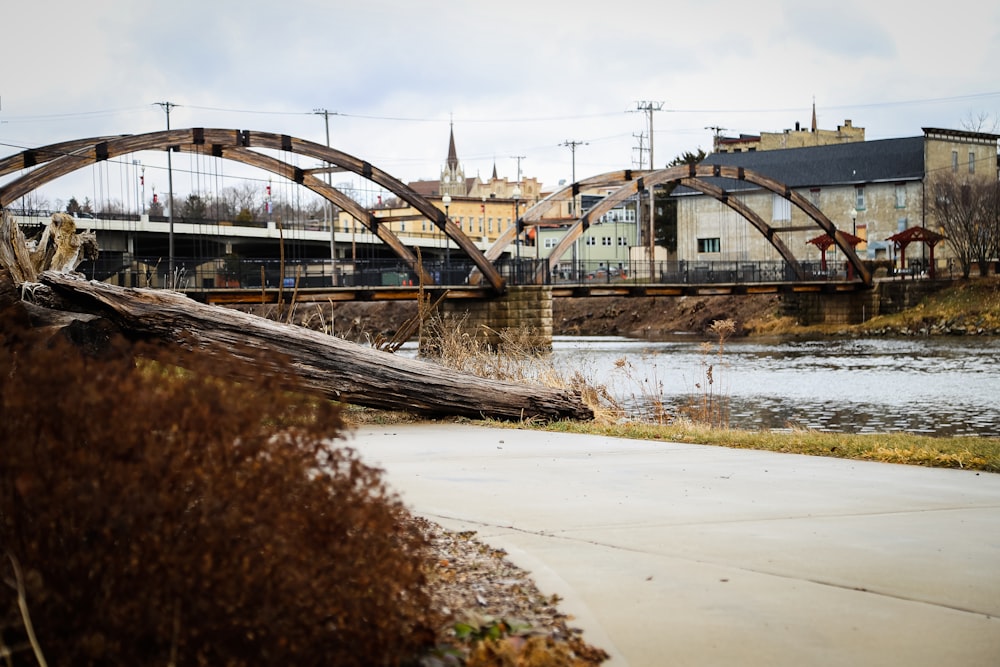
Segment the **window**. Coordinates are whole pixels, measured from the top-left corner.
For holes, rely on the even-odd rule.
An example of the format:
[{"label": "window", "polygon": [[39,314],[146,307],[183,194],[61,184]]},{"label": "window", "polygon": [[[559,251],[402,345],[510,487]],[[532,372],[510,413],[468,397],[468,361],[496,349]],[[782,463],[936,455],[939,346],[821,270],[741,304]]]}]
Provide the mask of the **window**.
[{"label": "window", "polygon": [[975,173],[975,152],[970,151],[968,155],[968,167],[970,175]]},{"label": "window", "polygon": [[772,193],[772,221],[791,221],[791,201],[779,195]]},{"label": "window", "polygon": [[701,238],[697,239],[698,253],[719,253],[721,250],[720,238],[717,237],[713,238]]},{"label": "window", "polygon": [[492,233],[493,231],[493,218],[489,216],[488,221],[488,232]]},{"label": "window", "polygon": [[543,238],[543,247],[548,249],[556,247],[558,238]]},{"label": "window", "polygon": [[618,245],[621,246],[627,246],[628,244],[628,239],[625,237],[618,237]]},{"label": "window", "polygon": [[958,173],[958,151],[953,149],[952,154],[952,169],[953,173]]},{"label": "window", "polygon": [[857,186],[855,189],[855,209],[860,211],[865,209],[865,190],[864,186]]},{"label": "window", "polygon": [[426,219],[423,219],[421,227],[422,231],[426,231],[427,229],[427,223]]},{"label": "window", "polygon": [[401,232],[405,232],[406,230],[406,223],[404,220],[400,225],[400,230]]},{"label": "window", "polygon": [[587,237],[585,241],[585,245],[590,246],[595,246],[596,244],[596,237]]},{"label": "window", "polygon": [[479,233],[483,233],[483,227],[484,221],[483,217],[479,217],[478,222],[478,229]]},{"label": "window", "polygon": [[906,186],[903,184],[896,184],[895,189],[895,208],[906,208]]},{"label": "window", "polygon": [[611,246],[612,244],[612,237],[607,236],[603,236],[605,237],[602,237],[602,245],[605,246]]},{"label": "window", "polygon": [[814,206],[819,207],[820,203],[820,188],[811,188],[810,191],[810,201]]}]

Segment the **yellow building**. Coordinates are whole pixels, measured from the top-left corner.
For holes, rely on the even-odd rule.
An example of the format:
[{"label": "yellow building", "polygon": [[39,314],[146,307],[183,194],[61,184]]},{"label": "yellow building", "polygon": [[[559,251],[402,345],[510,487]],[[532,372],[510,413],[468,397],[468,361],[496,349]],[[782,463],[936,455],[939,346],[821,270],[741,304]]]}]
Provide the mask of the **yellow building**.
[{"label": "yellow building", "polygon": [[[484,181],[478,177],[466,177],[464,169],[457,155],[453,129],[451,127],[447,157],[439,180],[425,180],[410,182],[408,186],[447,214],[477,245],[484,249],[493,243],[502,232],[515,221],[519,211],[521,215],[541,198],[541,185],[535,177],[523,177],[518,181],[498,177],[495,165],[491,178]],[[434,224],[410,206],[387,206],[372,211],[398,236],[420,239],[442,238],[441,233]],[[345,213],[341,213],[337,229],[348,231],[353,224],[360,232],[360,225]],[[446,207],[444,199],[446,194],[450,200]]]}]

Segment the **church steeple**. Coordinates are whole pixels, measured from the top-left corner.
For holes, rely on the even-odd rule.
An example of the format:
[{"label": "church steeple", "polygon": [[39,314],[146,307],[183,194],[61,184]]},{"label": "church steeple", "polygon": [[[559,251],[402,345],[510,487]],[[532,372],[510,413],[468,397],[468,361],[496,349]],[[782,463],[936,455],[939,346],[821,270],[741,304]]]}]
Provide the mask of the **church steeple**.
[{"label": "church steeple", "polygon": [[449,144],[447,160],[445,166],[442,170],[439,189],[441,195],[447,194],[451,196],[465,196],[468,194],[464,171],[458,160],[455,143],[453,122],[450,122],[449,135]]},{"label": "church steeple", "polygon": [[448,153],[447,160],[447,165],[450,170],[454,170],[457,169],[459,163],[458,161],[453,128],[453,121],[450,124],[450,132]]}]

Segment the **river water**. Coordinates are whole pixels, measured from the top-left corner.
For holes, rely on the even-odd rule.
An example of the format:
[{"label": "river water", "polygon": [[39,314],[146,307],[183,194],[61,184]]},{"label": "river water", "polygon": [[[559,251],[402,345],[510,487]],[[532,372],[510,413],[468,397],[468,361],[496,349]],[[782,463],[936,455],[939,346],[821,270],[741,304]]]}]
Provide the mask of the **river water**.
[{"label": "river water", "polygon": [[[652,398],[663,403],[668,414],[679,414],[683,407],[709,390],[728,403],[729,426],[754,430],[800,428],[849,433],[900,431],[932,435],[971,435],[1000,437],[1000,341],[985,337],[884,338],[801,341],[728,340],[721,355],[715,345],[708,351],[700,339],[653,342],[611,337],[555,337],[551,361],[562,372],[579,371],[591,381],[606,385],[616,398],[634,410],[642,410]],[[712,385],[706,383],[708,365],[712,365]]]}]

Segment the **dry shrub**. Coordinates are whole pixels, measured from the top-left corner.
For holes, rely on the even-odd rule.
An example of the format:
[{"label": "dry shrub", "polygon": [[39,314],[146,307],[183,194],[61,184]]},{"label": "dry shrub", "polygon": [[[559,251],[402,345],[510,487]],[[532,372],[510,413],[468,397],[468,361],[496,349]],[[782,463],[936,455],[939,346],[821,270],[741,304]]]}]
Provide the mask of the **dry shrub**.
[{"label": "dry shrub", "polygon": [[488,337],[469,330],[466,317],[431,315],[424,324],[424,337],[421,342],[421,355],[446,367],[488,379],[537,385],[570,390],[580,394],[584,403],[593,409],[597,418],[610,414],[619,414],[621,409],[606,386],[594,383],[580,371],[563,372],[553,366],[550,355],[537,347],[538,331],[530,327],[512,327],[490,332],[500,341],[497,345],[491,345]]},{"label": "dry shrub", "polygon": [[[52,665],[394,665],[407,663],[433,642],[439,619],[430,612],[423,568],[426,544],[397,498],[385,489],[378,471],[362,464],[353,451],[328,444],[343,428],[338,408],[286,390],[287,377],[259,376],[239,384],[219,378],[230,374],[223,361],[192,353],[180,358],[157,349],[135,349],[157,360],[136,363],[130,353],[97,361],[56,337],[43,342],[8,315],[0,315],[0,575],[0,656],[7,652],[6,665],[40,664],[39,653]],[[38,639],[34,651],[29,644],[31,625]]]},{"label": "dry shrub", "polygon": [[[470,331],[467,316],[455,317],[434,314],[425,321],[421,349],[422,355],[446,367],[490,379],[515,382],[535,381],[545,370],[547,365],[542,353],[532,345],[536,337],[534,331],[527,327],[507,328],[497,331]],[[487,332],[500,340],[497,346],[491,344]]]}]

